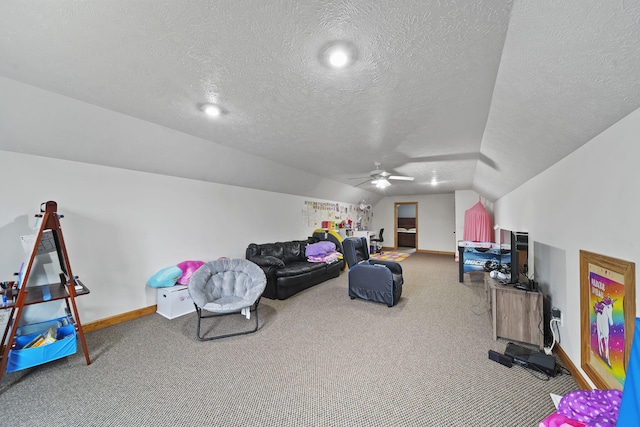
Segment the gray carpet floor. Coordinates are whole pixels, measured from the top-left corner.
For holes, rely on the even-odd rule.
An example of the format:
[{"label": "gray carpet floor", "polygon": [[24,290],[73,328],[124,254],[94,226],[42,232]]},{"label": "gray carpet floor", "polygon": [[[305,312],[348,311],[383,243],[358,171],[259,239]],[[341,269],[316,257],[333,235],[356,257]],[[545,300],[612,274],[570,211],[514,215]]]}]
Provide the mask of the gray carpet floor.
[{"label": "gray carpet floor", "polygon": [[[508,368],[488,359],[488,349],[504,352],[507,340],[492,341],[491,324],[482,281],[468,276],[459,284],[457,266],[452,256],[415,253],[401,263],[405,280],[402,299],[394,308],[347,297],[347,273],[282,301],[260,300],[260,329],[255,334],[202,343],[195,339],[195,313],[169,320],[156,314],[86,334],[92,364],[87,366],[80,346],[74,355],[30,369],[6,374],[0,382],[0,425],[15,426],[433,426],[534,426],[555,409],[548,393],[562,395],[579,387],[568,372],[547,380],[539,374],[519,366]],[[251,326],[240,314],[210,322],[217,329]]]}]

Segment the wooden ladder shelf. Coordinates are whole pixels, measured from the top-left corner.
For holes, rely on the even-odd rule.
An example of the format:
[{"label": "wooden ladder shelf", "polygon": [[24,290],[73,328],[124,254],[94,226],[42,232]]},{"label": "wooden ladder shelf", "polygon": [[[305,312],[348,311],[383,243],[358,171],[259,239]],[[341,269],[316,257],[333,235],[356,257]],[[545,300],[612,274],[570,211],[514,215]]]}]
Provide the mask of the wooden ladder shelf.
[{"label": "wooden ladder shelf", "polygon": [[[41,213],[35,216],[42,219],[27,265],[18,281],[17,295],[15,302],[7,300],[7,304],[4,309],[12,309],[0,344],[2,361],[0,367],[0,380],[7,369],[7,364],[11,354],[11,350],[16,348],[16,339],[21,317],[26,306],[57,300],[65,300],[67,314],[83,349],[87,365],[91,363],[75,299],[76,296],[88,294],[90,290],[84,286],[72,272],[59,220],[64,216],[57,214],[57,202],[49,201],[41,205]],[[45,240],[52,240],[54,244],[60,268],[60,283],[54,283],[36,286],[28,286],[35,258],[41,243]],[[44,232],[52,232],[43,239]],[[51,360],[43,360],[43,364]]]}]

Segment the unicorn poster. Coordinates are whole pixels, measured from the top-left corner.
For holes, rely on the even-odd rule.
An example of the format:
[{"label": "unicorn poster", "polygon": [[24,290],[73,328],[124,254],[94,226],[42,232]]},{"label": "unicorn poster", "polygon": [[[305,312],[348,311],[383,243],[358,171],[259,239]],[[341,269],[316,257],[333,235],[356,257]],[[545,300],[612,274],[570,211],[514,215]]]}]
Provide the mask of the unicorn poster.
[{"label": "unicorn poster", "polygon": [[623,303],[625,292],[624,275],[593,264],[589,264],[589,289],[590,345],[593,356],[602,369],[610,373],[620,385],[624,385],[625,371],[625,321]]},{"label": "unicorn poster", "polygon": [[580,278],[581,346],[581,367],[598,389],[623,389],[625,380],[631,344],[633,340],[636,311],[635,305],[635,263],[599,254],[580,250]]}]

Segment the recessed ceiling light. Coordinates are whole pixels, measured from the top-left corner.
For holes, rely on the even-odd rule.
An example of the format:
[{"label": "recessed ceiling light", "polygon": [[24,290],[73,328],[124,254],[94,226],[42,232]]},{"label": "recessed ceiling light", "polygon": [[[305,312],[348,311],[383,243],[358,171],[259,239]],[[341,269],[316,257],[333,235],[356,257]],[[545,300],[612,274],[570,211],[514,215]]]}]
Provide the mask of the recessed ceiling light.
[{"label": "recessed ceiling light", "polygon": [[211,117],[218,117],[222,115],[223,114],[223,110],[219,105],[213,104],[204,104],[201,106],[201,110],[206,114]]},{"label": "recessed ceiling light", "polygon": [[320,61],[326,66],[333,69],[340,69],[345,68],[352,64],[357,59],[357,49],[352,43],[345,41],[335,41],[329,43],[322,48],[320,54]]},{"label": "recessed ceiling light", "polygon": [[337,68],[341,68],[345,66],[349,61],[349,53],[344,50],[336,49],[329,54],[329,63],[332,67]]}]

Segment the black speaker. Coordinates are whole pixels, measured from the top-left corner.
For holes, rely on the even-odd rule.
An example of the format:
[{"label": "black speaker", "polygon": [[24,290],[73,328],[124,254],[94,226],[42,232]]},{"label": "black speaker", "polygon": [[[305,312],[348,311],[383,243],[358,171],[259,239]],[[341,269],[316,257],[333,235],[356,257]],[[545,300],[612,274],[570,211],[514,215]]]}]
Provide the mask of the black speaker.
[{"label": "black speaker", "polygon": [[510,368],[512,365],[512,358],[492,350],[488,350],[488,358]]}]

